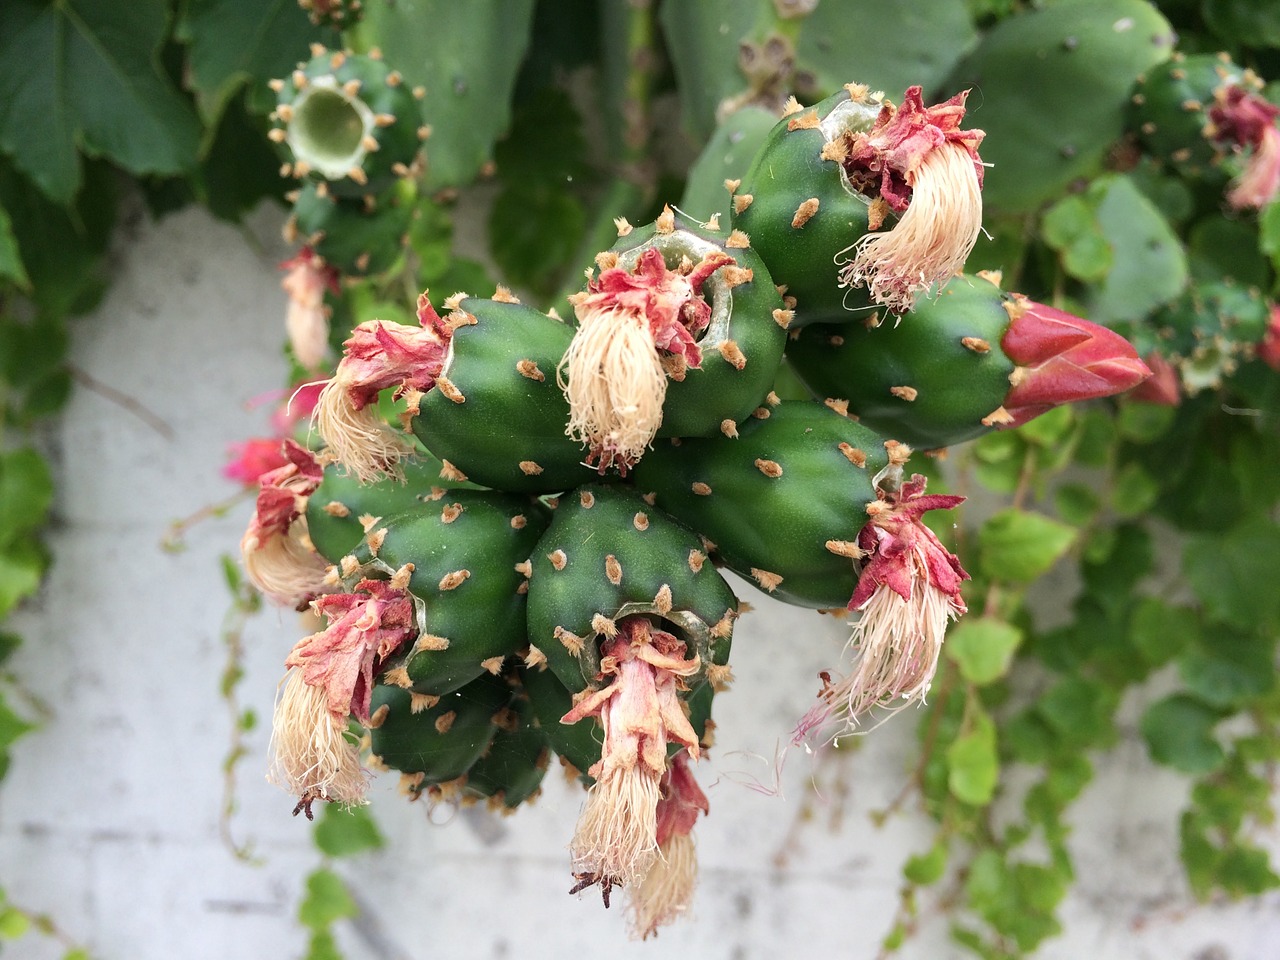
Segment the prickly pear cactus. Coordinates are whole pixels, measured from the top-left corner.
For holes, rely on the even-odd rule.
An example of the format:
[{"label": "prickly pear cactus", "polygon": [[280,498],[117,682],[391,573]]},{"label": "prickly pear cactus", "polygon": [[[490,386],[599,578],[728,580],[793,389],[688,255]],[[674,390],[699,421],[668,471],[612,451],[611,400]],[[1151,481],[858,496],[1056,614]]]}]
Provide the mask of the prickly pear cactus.
[{"label": "prickly pear cactus", "polygon": [[298,0],[299,6],[307,12],[312,23],[317,26],[329,27],[341,30],[349,28],[358,23],[363,14],[363,0]]},{"label": "prickly pear cactus", "polygon": [[359,277],[383,273],[392,267],[404,252],[413,211],[412,197],[402,196],[394,190],[384,193],[381,198],[346,198],[333,195],[325,183],[307,182],[296,195],[291,216],[285,227],[285,239],[291,242],[300,241],[308,245],[328,264],[345,276]]},{"label": "prickly pear cactus", "polygon": [[419,631],[416,639],[390,678],[420,694],[439,695],[452,691],[483,673],[498,673],[505,657],[523,647],[527,562],[546,525],[545,512],[537,505],[520,497],[484,491],[440,490],[419,507],[373,524],[351,557],[340,562],[339,569],[347,578],[381,571],[392,574],[411,564],[407,587],[415,602]]},{"label": "prickly pear cactus", "polygon": [[498,729],[484,754],[471,765],[466,774],[466,789],[468,793],[488,798],[492,807],[509,812],[537,796],[550,759],[549,740],[537,722],[527,690],[516,686],[508,710],[495,721]]},{"label": "prickly pear cactus", "polygon": [[613,638],[623,617],[648,617],[685,642],[689,656],[701,659],[697,675],[685,679],[690,690],[727,661],[738,600],[708,560],[701,541],[695,534],[627,489],[590,484],[563,498],[531,559],[528,618],[528,641],[564,685],[574,693],[600,684],[601,641]]},{"label": "prickly pear cactus", "polygon": [[484,675],[453,692],[437,698],[411,692],[395,684],[381,683],[374,688],[370,716],[370,747],[374,763],[401,771],[405,790],[415,795],[431,787],[457,781],[482,757],[504,725],[511,723],[508,708],[514,692],[510,684],[500,676]]},{"label": "prickly pear cactus", "polygon": [[573,707],[573,695],[544,662],[522,669],[521,677],[535,722],[554,752],[587,784],[592,780],[586,772],[600,761],[603,738],[596,724],[588,723],[565,724],[560,721]]},{"label": "prickly pear cactus", "polygon": [[285,170],[294,177],[326,182],[336,196],[362,197],[384,191],[398,179],[410,177],[421,164],[420,149],[427,132],[423,126],[415,92],[407,88],[400,74],[381,60],[380,55],[330,50],[318,45],[312,48],[312,59],[302,64],[287,78],[271,82],[278,96],[270,137],[274,142],[287,146],[292,156]]},{"label": "prickly pear cactus", "polygon": [[573,330],[560,321],[506,296],[502,300],[464,297],[449,300],[454,322],[452,341],[441,372],[444,379],[422,397],[411,426],[424,445],[453,469],[452,476],[505,490],[545,494],[570,489],[597,476],[596,471],[584,465],[581,445],[565,434],[569,410],[556,380],[556,369],[573,336]]},{"label": "prickly pear cactus", "polygon": [[1271,307],[1257,289],[1226,283],[1210,283],[1191,287],[1178,300],[1155,313],[1133,337],[1139,349],[1151,349],[1161,355],[1176,371],[1183,391],[1190,395],[1218,387],[1242,364],[1254,356],[1267,331],[1271,315]]},{"label": "prickly pear cactus", "polygon": [[936,449],[971,439],[989,430],[1019,425],[1061,403],[1115,394],[1135,385],[1150,374],[1128,341],[1107,329],[999,289],[996,274],[959,277],[934,299],[922,303],[912,317],[896,325],[889,322],[817,326],[802,330],[788,348],[790,366],[817,397],[838,400],[872,429],[922,449]]},{"label": "prickly pear cactus", "polygon": [[877,499],[873,479],[889,463],[883,436],[821,404],[790,400],[762,411],[739,428],[737,435],[659,444],[636,473],[637,489],[653,494],[655,503],[704,535],[714,546],[714,558],[780,600],[814,608],[844,607],[857,581],[855,541],[866,520],[866,505]]},{"label": "prickly pear cactus", "polygon": [[419,456],[405,466],[403,482],[388,478],[372,484],[360,484],[356,478],[332,463],[325,468],[323,478],[308,498],[306,509],[308,532],[315,549],[330,563],[335,564],[355,549],[366,532],[365,521],[371,518],[394,517],[415,510],[425,510],[428,502],[438,501],[443,490],[460,486],[440,478],[441,463],[428,454]]}]

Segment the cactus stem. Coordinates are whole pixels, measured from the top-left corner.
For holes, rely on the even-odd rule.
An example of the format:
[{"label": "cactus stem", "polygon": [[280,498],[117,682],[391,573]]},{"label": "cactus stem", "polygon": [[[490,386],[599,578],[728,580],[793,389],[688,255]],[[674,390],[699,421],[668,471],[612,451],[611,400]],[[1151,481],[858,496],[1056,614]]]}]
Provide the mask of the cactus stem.
[{"label": "cactus stem", "polygon": [[289,669],[283,684],[283,690],[275,707],[269,751],[272,758],[267,780],[299,798],[293,813],[304,812],[309,819],[313,818],[311,806],[317,799],[349,806],[364,804],[367,781],[366,773],[361,766],[358,747],[348,734],[345,717],[335,718],[329,710],[325,689],[305,682],[300,668]]}]

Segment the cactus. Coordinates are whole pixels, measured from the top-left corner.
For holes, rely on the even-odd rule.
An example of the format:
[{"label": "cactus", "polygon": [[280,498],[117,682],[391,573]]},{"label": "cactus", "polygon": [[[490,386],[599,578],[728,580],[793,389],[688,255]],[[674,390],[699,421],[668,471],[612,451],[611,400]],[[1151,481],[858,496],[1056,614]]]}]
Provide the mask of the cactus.
[{"label": "cactus", "polygon": [[1243,169],[1227,193],[1228,204],[1236,208],[1262,208],[1280,191],[1280,131],[1275,123],[1280,109],[1261,97],[1262,81],[1251,71],[1242,69],[1226,53],[1179,55],[1149,71],[1140,81],[1131,100],[1130,124],[1145,149],[1189,176],[1203,176],[1227,157],[1244,156]]},{"label": "cactus", "polygon": [[[964,93],[934,107],[924,107],[920,87],[910,87],[898,107],[862,86],[852,84],[808,110],[795,103],[770,136],[741,184],[727,183],[734,191],[734,227],[747,232],[777,281],[795,298],[798,324],[835,319],[868,303],[853,290],[864,285],[871,300],[899,314],[911,309],[918,295],[934,284],[942,285],[962,267],[981,229],[983,167],[976,151],[984,133],[958,128],[964,116]],[[880,230],[890,212],[901,218],[890,229]]]},{"label": "cactus", "polygon": [[997,274],[958,278],[935,300],[922,304],[909,322],[818,326],[803,329],[787,349],[791,367],[816,395],[847,402],[849,412],[873,429],[919,448],[936,449],[976,437],[992,429],[1017,426],[1062,403],[1110,395],[1133,387],[1150,374],[1128,341],[1107,329],[999,289]]},{"label": "cactus", "polygon": [[597,258],[602,273],[572,300],[580,324],[556,373],[570,407],[569,432],[588,447],[587,460],[602,471],[615,466],[625,475],[657,435],[704,435],[747,416],[769,391],[785,341],[783,329],[790,320],[763,264],[743,234],[722,235],[700,228],[667,208],[652,226],[635,231],[623,220],[617,245]]},{"label": "cactus", "polygon": [[426,510],[428,501],[438,501],[442,490],[472,485],[446,481],[440,477],[441,463],[429,454],[419,454],[405,465],[403,482],[388,478],[373,484],[360,484],[355,477],[333,464],[324,467],[323,478],[307,498],[306,509],[307,530],[315,550],[330,564],[337,564],[357,547],[366,532],[364,521],[372,517],[394,517],[414,509]]},{"label": "cactus", "polygon": [[372,523],[361,545],[339,565],[345,577],[393,574],[408,567],[406,587],[415,601],[417,628],[416,641],[386,681],[398,682],[421,695],[439,696],[456,689],[485,672],[498,673],[504,658],[525,646],[525,599],[528,560],[547,524],[545,512],[535,504],[515,496],[486,491],[438,490],[423,504],[409,512]]},{"label": "cactus", "polygon": [[413,176],[421,164],[420,146],[426,135],[417,101],[421,91],[409,91],[398,72],[388,67],[377,53],[363,54],[331,50],[313,44],[312,59],[299,65],[289,78],[271,81],[278,98],[269,138],[289,148],[293,160],[283,168],[286,175],[325,181],[336,196],[359,197],[383,192],[398,179]]},{"label": "cactus", "polygon": [[555,318],[523,305],[501,289],[493,300],[457,296],[446,302],[453,339],[436,386],[419,399],[412,427],[424,446],[451,466],[454,476],[463,476],[483,485],[511,491],[549,493],[570,489],[597,476],[594,470],[582,464],[582,447],[564,433],[570,412],[556,381],[556,367],[571,342],[573,330]]},{"label": "cactus", "polygon": [[375,763],[401,771],[403,789],[416,797],[428,789],[457,783],[490,747],[503,726],[511,723],[509,706],[514,690],[503,677],[484,675],[431,704],[395,684],[381,683],[373,690],[369,720],[371,753]]},{"label": "cactus", "polygon": [[1272,308],[1256,289],[1218,282],[1191,287],[1177,300],[1157,312],[1145,322],[1146,331],[1136,335],[1173,366],[1185,394],[1193,395],[1205,389],[1215,389],[1244,362],[1252,358],[1265,338],[1272,316]]},{"label": "cactus", "polygon": [[843,608],[856,586],[858,550],[853,545],[865,521],[865,506],[877,499],[873,478],[890,462],[882,436],[821,404],[790,401],[764,409],[741,427],[737,436],[686,440],[658,446],[636,474],[637,488],[652,494],[655,503],[704,535],[714,546],[715,559],[780,600],[811,608]]},{"label": "cactus", "polygon": [[[982,89],[982,125],[987,135],[983,158],[992,165],[984,191],[987,206],[998,213],[1024,213],[1059,195],[1072,181],[1094,174],[1102,167],[1109,149],[1123,132],[1125,106],[1136,78],[1169,56],[1176,36],[1168,21],[1147,0],[1075,0],[1070,4],[1029,5],[994,25],[950,74],[942,90]],[[1034,84],[1028,82],[1028,64],[1035,64]]]},{"label": "cactus", "polygon": [[687,683],[692,690],[708,675],[714,683],[727,659],[737,602],[730,588],[706,559],[701,540],[691,531],[629,490],[590,484],[563,498],[532,556],[528,614],[528,637],[534,659],[544,659],[559,680],[572,692],[600,687],[601,643],[613,638],[624,617],[654,617],[686,643],[690,655],[702,661],[697,675]]},{"label": "cactus", "polygon": [[498,729],[484,754],[474,762],[467,772],[466,786],[468,793],[489,798],[492,807],[507,813],[536,797],[548,765],[549,755],[549,739],[536,722],[530,698],[525,690],[516,689],[507,712],[495,720]]},{"label": "cactus", "polygon": [[361,198],[335,197],[325,183],[308,182],[293,197],[293,211],[284,231],[285,239],[291,243],[300,238],[328,265],[342,275],[357,277],[383,273],[394,265],[405,248],[413,207],[411,200],[391,190],[377,200],[371,195]]}]

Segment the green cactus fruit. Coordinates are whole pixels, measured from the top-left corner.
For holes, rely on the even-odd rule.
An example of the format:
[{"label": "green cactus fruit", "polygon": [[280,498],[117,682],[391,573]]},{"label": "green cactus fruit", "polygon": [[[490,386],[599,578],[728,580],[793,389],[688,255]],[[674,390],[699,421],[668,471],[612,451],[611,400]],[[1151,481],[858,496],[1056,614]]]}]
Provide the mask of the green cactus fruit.
[{"label": "green cactus fruit", "polygon": [[567,490],[597,477],[596,471],[583,465],[582,446],[565,434],[569,408],[556,381],[556,369],[572,338],[573,329],[556,319],[522,304],[501,291],[495,299],[455,298],[445,304],[454,310],[447,318],[453,330],[450,348],[435,387],[423,395],[412,424],[415,434],[434,455],[447,462],[454,476],[498,489],[532,493],[551,493]]},{"label": "green cactus fruit", "polygon": [[394,517],[415,509],[427,509],[426,504],[438,501],[444,490],[473,485],[443,480],[440,475],[442,464],[429,454],[423,454],[404,465],[404,483],[391,478],[363,485],[356,477],[335,464],[325,466],[323,479],[308,498],[306,510],[308,532],[314,548],[330,563],[336,563],[356,549],[366,532],[361,518],[374,517]]},{"label": "green cactus fruit", "polygon": [[393,266],[404,251],[414,208],[410,201],[393,190],[376,200],[371,196],[364,198],[335,197],[324,184],[306,183],[296,195],[291,216],[285,227],[285,238],[290,242],[301,239],[341,275],[357,277],[381,274]]},{"label": "green cactus fruit", "polygon": [[706,677],[717,683],[716,667],[725,668],[738,603],[731,589],[707,559],[699,536],[630,490],[591,484],[561,499],[548,529],[534,551],[529,591],[528,626],[532,657],[540,653],[561,683],[574,693],[597,685],[600,666],[599,640],[610,637],[623,617],[647,616],[686,644],[686,657],[700,656],[701,672],[685,679],[691,692]]},{"label": "green cactus fruit", "polygon": [[786,343],[786,329],[791,319],[764,263],[745,236],[706,229],[685,216],[672,213],[672,218],[632,230],[621,236],[610,252],[618,255],[617,265],[632,268],[648,249],[659,249],[668,268],[675,269],[685,257],[695,263],[716,251],[732,258],[734,262],[713,272],[703,285],[703,296],[711,307],[710,323],[696,341],[702,355],[701,365],[677,376],[670,374],[658,437],[701,436],[718,432],[725,421],[741,422],[763,401],[775,378]]},{"label": "green cactus fruit", "polygon": [[794,299],[794,328],[818,321],[835,322],[859,318],[872,304],[864,289],[849,289],[840,283],[835,258],[868,231],[869,198],[851,184],[838,157],[831,154],[828,145],[845,133],[871,130],[881,105],[865,97],[853,100],[847,88],[806,110],[785,117],[775,125],[742,181],[726,181],[733,193],[733,227],[748,234],[752,245],[767,264],[774,282],[784,286],[788,297]]},{"label": "green cactus fruit", "polygon": [[1129,342],[1111,330],[1015,294],[1000,292],[996,273],[959,277],[934,299],[923,302],[909,322],[835,326],[822,325],[803,330],[789,346],[788,357],[793,370],[817,396],[846,401],[848,412],[876,431],[916,447],[935,449],[971,439],[991,429],[1015,427],[1063,403],[1112,395],[1134,387],[1151,374]]},{"label": "green cactus fruit", "polygon": [[348,29],[358,23],[363,15],[363,3],[359,0],[298,0],[299,6],[308,14],[313,25],[342,30]]},{"label": "green cactus fruit", "polygon": [[1010,322],[998,286],[981,277],[970,277],[951,283],[937,298],[921,302],[912,316],[897,324],[890,320],[852,324],[821,324],[803,329],[787,347],[790,367],[817,397],[847,401],[849,411],[882,435],[925,449],[935,449],[976,437],[992,427],[982,421],[1004,404],[1015,365],[1002,351],[999,343]]},{"label": "green cactus fruit", "polygon": [[716,560],[779,599],[796,605],[818,608],[844,607],[857,582],[855,542],[867,520],[866,505],[877,499],[873,479],[889,462],[883,437],[820,403],[789,401],[764,410],[740,428],[737,438],[686,439],[656,446],[637,471],[636,488],[653,494],[655,503],[704,535],[713,544]]},{"label": "green cactus fruit", "polygon": [[509,811],[532,799],[538,792],[548,765],[549,751],[548,738],[537,724],[530,699],[525,691],[517,689],[505,714],[495,721],[498,728],[486,751],[468,770],[466,785],[467,792],[489,798],[494,807]]},{"label": "green cactus fruit", "polygon": [[385,64],[378,55],[335,51],[314,44],[310,61],[300,64],[289,78],[271,81],[278,99],[269,136],[274,142],[288,146],[293,160],[285,168],[288,175],[327,181],[331,192],[342,197],[360,197],[383,192],[398,179],[412,177],[421,165],[420,148],[426,133],[417,101],[420,93],[407,89],[400,74]]},{"label": "green cactus fruit", "polygon": [[344,577],[394,573],[411,563],[407,585],[417,607],[420,634],[390,678],[417,693],[439,695],[452,691],[485,672],[498,673],[506,656],[523,648],[528,561],[547,523],[544,509],[519,497],[486,491],[452,490],[399,516],[382,519],[372,527],[351,557],[338,564]]},{"label": "green cactus fruit", "polygon": [[414,794],[427,787],[455,781],[469,770],[490,746],[500,729],[500,724],[510,722],[508,707],[514,691],[505,679],[485,674],[457,690],[436,699],[412,692],[394,684],[380,683],[373,690],[370,714],[370,747],[373,758],[385,766],[407,774],[406,787]]},{"label": "green cactus fruit", "polygon": [[1271,312],[1269,305],[1256,288],[1223,283],[1208,283],[1189,288],[1181,297],[1157,312],[1145,322],[1154,347],[1177,371],[1184,390],[1192,395],[1207,389],[1217,389],[1240,365],[1253,357],[1267,330]]},{"label": "green cactus fruit", "polygon": [[573,707],[573,695],[545,664],[523,669],[521,676],[534,719],[553,751],[573,768],[584,782],[591,783],[591,777],[586,772],[601,759],[603,735],[596,722],[561,723],[561,718]]},{"label": "green cactus fruit", "polygon": [[982,91],[981,125],[987,134],[982,157],[992,165],[984,190],[985,204],[1002,214],[1029,213],[1079,179],[1093,176],[1104,165],[1108,152],[1124,131],[1126,104],[1136,78],[1170,56],[1177,35],[1162,14],[1148,0],[1075,0],[1068,4],[1027,5],[994,25],[957,65],[941,88],[950,91],[972,88]]},{"label": "green cactus fruit", "polygon": [[1225,54],[1175,54],[1173,58],[1152,68],[1139,81],[1132,96],[1128,123],[1147,152],[1174,166],[1182,173],[1194,176],[1204,175],[1221,154],[1214,146],[1206,128],[1209,124],[1208,112],[1214,101],[1215,91],[1222,86],[1242,82],[1244,71]]}]

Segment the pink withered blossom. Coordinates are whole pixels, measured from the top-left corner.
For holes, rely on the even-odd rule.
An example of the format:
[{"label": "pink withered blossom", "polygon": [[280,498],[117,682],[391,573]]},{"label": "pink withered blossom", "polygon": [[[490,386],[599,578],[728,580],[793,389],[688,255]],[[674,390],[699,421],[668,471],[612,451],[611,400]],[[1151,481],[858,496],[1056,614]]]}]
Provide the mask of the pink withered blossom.
[{"label": "pink withered blossom", "polygon": [[668,267],[660,250],[651,247],[642,253],[633,269],[611,266],[590,282],[587,291],[572,298],[579,326],[556,375],[571,409],[566,433],[588,446],[587,462],[598,466],[602,473],[615,465],[623,474],[644,454],[661,424],[668,376],[683,377],[685,369],[699,369],[703,358],[697,339],[710,323],[712,308],[702,294],[702,286],[715,271],[736,262],[721,251],[710,252],[695,264],[687,259],[675,269]]},{"label": "pink withered blossom", "polygon": [[298,255],[280,264],[280,268],[287,271],[281,284],[289,299],[286,315],[286,332],[295,357],[300,365],[309,370],[316,370],[323,362],[328,350],[330,309],[323,303],[326,291],[338,294],[338,273],[308,246],[302,248]]},{"label": "pink withered blossom", "polygon": [[[900,107],[886,101],[870,131],[846,133],[845,171],[852,186],[872,198],[868,221],[870,232],[838,255],[840,286],[866,286],[874,300],[900,315],[911,310],[918,295],[935,284],[941,286],[961,270],[981,231],[983,164],[977,151],[985,132],[961,129],[968,90],[940,104],[925,107],[919,85],[907,89]],[[898,222],[888,230],[879,229],[888,210],[900,215]]]},{"label": "pink withered blossom", "polygon": [[658,855],[657,814],[662,778],[667,769],[667,744],[681,743],[694,760],[699,756],[698,739],[680,705],[676,686],[678,678],[690,676],[699,671],[700,659],[684,660],[685,642],[655,627],[642,616],[620,619],[616,636],[603,644],[600,676],[608,684],[582,696],[560,722],[572,724],[589,717],[599,717],[604,736],[601,760],[588,771],[596,781],[590,789],[571,845],[572,866],[576,884],[574,892],[599,883],[606,902],[614,885],[632,885],[642,880]]},{"label": "pink withered blossom", "polygon": [[285,440],[279,445],[286,463],[260,475],[255,510],[240,544],[246,574],[252,583],[275,603],[297,606],[326,591],[324,579],[327,564],[314,549],[307,534],[305,511],[308,498],[323,477],[322,467],[309,450],[292,440]]},{"label": "pink withered blossom", "polygon": [[1218,87],[1208,113],[1209,122],[1205,133],[1214,143],[1241,153],[1248,152],[1242,173],[1232,184],[1227,195],[1228,203],[1235,209],[1261,208],[1270,203],[1280,189],[1280,131],[1275,124],[1280,108],[1235,82]]}]

